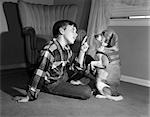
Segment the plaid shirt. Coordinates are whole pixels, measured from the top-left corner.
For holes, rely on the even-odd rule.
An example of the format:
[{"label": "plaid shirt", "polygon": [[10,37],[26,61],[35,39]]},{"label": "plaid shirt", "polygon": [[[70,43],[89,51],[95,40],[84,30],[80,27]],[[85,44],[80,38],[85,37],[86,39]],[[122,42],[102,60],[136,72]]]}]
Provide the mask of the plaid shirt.
[{"label": "plaid shirt", "polygon": [[50,81],[56,81],[62,77],[63,75],[66,64],[70,63],[71,62],[72,52],[69,46],[66,46],[63,50],[60,44],[58,43],[56,39],[53,39],[53,41],[50,41],[49,44],[46,45],[41,51],[41,55],[38,68],[35,71],[33,80],[32,84],[32,88],[33,87],[37,88],[37,86],[41,78],[45,78],[43,79],[46,80],[50,83],[52,82]]}]

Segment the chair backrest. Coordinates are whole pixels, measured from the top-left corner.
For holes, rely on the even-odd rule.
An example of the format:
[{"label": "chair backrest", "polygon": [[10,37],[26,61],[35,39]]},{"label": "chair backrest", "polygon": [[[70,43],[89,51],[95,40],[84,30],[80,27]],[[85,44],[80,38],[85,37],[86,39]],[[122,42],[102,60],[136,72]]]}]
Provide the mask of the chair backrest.
[{"label": "chair backrest", "polygon": [[70,20],[76,22],[76,18],[78,9],[76,5],[50,5],[36,4],[30,3],[20,0],[18,3],[19,10],[22,26],[23,27],[33,27],[35,30],[36,34],[43,35],[52,35],[52,28],[54,23],[59,20],[65,19]]}]

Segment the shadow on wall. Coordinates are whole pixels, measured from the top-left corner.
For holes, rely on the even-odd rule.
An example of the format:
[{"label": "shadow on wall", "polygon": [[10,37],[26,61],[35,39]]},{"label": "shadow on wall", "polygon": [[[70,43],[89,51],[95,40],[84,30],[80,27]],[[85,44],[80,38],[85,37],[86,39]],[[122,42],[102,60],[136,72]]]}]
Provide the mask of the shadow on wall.
[{"label": "shadow on wall", "polygon": [[0,65],[3,66],[8,66],[20,64],[25,63],[24,46],[24,42],[23,38],[21,34],[21,24],[19,20],[17,5],[16,3],[6,4],[8,3],[3,3],[4,14],[5,14],[6,19],[8,27],[8,32],[2,32],[0,35],[1,44],[0,53],[1,57],[1,61]]}]

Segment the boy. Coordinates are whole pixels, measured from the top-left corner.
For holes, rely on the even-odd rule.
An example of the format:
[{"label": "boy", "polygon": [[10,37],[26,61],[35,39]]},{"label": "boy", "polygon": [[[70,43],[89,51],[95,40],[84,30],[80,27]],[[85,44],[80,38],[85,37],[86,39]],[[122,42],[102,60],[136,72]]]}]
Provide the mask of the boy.
[{"label": "boy", "polygon": [[[38,98],[39,93],[43,87],[50,93],[54,94],[59,95],[76,98],[84,99],[88,99],[91,95],[91,88],[87,85],[74,85],[69,82],[67,82],[69,78],[68,75],[68,70],[70,69],[74,69],[72,65],[72,52],[69,46],[70,44],[74,44],[74,40],[75,41],[78,34],[77,33],[77,27],[75,23],[71,21],[67,20],[60,20],[55,23],[53,27],[53,36],[54,36],[53,40],[48,43],[43,49],[41,52],[41,57],[39,62],[38,67],[35,71],[32,82],[29,85],[29,90],[27,91],[27,95],[24,97],[17,96],[15,99],[17,102],[25,102],[32,101]],[[85,53],[88,49],[88,45],[85,41],[81,46],[81,50],[80,50],[78,58],[75,59],[74,66],[79,66],[76,68],[83,68],[83,61]]]}]

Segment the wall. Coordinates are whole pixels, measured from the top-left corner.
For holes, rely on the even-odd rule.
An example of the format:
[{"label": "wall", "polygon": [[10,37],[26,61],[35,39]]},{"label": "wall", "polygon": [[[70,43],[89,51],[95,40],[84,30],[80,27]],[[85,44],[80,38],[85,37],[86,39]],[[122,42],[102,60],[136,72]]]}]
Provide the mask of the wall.
[{"label": "wall", "polygon": [[113,29],[117,32],[119,37],[120,53],[122,69],[122,74],[125,75],[137,78],[140,78],[145,80],[149,80],[150,76],[149,72],[150,70],[150,40],[149,36],[150,32],[150,27],[148,26],[112,26]]},{"label": "wall", "polygon": [[[123,77],[123,78],[127,78],[127,81],[130,81],[134,83],[145,85],[150,87],[150,19],[128,19],[120,18],[118,19],[110,20],[110,24],[113,29],[118,33],[119,37],[120,52],[122,69],[122,74],[127,77]],[[144,15],[149,15],[150,17],[150,2],[149,0],[137,1],[130,1],[124,2],[119,0],[115,0],[113,3],[112,14],[113,17],[129,16]]]}]

